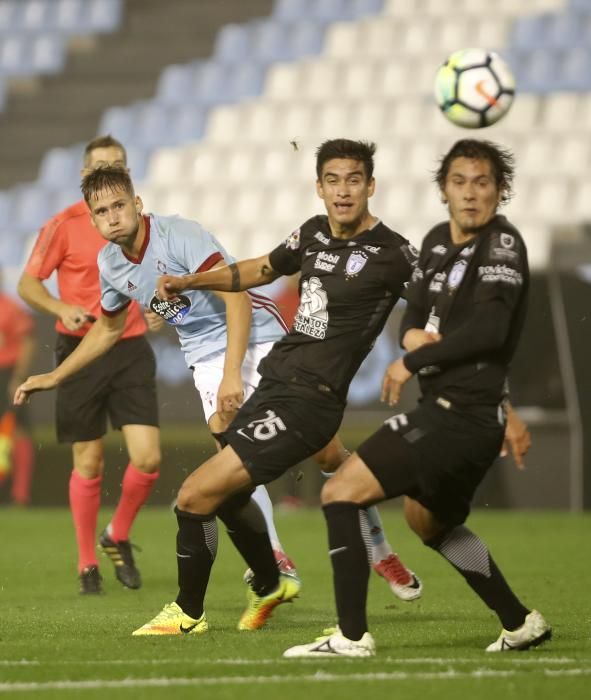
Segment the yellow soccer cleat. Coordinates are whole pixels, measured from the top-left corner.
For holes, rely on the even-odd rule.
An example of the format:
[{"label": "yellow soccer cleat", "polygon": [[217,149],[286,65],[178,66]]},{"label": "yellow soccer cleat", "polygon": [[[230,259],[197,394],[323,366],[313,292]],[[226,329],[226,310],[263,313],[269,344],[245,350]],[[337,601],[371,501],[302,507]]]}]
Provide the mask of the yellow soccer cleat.
[{"label": "yellow soccer cleat", "polygon": [[208,631],[208,625],[204,612],[198,620],[197,620],[184,613],[177,603],[173,602],[164,606],[163,610],[155,617],[147,623],[133,632],[131,636],[166,635],[201,634]]},{"label": "yellow soccer cleat", "polygon": [[301,588],[301,584],[298,579],[286,574],[280,574],[279,580],[279,584],[276,590],[265,596],[258,596],[253,589],[249,587],[247,593],[248,606],[242,615],[238,624],[238,630],[256,630],[262,627],[270,616],[275,607],[283,603],[289,602],[297,597]]}]

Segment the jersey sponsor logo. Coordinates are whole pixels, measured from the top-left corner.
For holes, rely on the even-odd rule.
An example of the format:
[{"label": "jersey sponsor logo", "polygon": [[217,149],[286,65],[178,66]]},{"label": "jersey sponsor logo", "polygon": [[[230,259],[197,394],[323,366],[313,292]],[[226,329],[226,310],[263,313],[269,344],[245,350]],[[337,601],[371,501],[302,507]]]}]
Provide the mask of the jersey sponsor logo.
[{"label": "jersey sponsor logo", "polygon": [[128,279],[127,286],[127,291],[130,292],[137,290],[137,286],[132,282],[129,280]]},{"label": "jersey sponsor logo", "polygon": [[327,306],[328,300],[327,295],[319,278],[313,276],[306,280],[303,280],[301,286],[300,303],[295,317],[293,326],[296,331],[315,338],[321,339],[325,338],[329,318],[327,310]]},{"label": "jersey sponsor logo", "polygon": [[323,233],[319,231],[314,234],[314,238],[319,241],[325,245],[330,245],[330,238],[323,234]]},{"label": "jersey sponsor logo", "polygon": [[274,438],[280,432],[286,431],[288,429],[283,421],[273,410],[267,409],[265,417],[251,421],[245,428],[239,428],[236,432],[242,437],[252,442],[259,441],[267,441]]},{"label": "jersey sponsor logo", "polygon": [[285,242],[285,247],[294,250],[298,250],[300,243],[300,229],[298,228],[289,235]]},{"label": "jersey sponsor logo", "polygon": [[328,272],[332,272],[335,266],[338,262],[340,260],[340,256],[336,254],[332,254],[324,251],[320,251],[317,255],[314,265],[314,269],[320,269]]},{"label": "jersey sponsor logo", "polygon": [[449,274],[447,282],[448,289],[456,289],[460,284],[462,280],[466,270],[468,264],[466,260],[462,259],[455,262]]},{"label": "jersey sponsor logo", "polygon": [[445,255],[447,252],[447,247],[442,244],[438,244],[432,248],[432,253],[436,254],[437,255]]},{"label": "jersey sponsor logo", "polygon": [[352,277],[358,275],[361,271],[365,265],[369,257],[364,253],[360,251],[354,251],[349,257],[346,263],[345,271],[346,277]]},{"label": "jersey sponsor logo", "polygon": [[490,265],[480,266],[478,269],[479,275],[482,281],[486,283],[494,283],[499,282],[515,286],[521,286],[523,282],[523,278],[521,273],[513,268],[500,264],[498,265]]},{"label": "jersey sponsor logo", "polygon": [[155,291],[153,297],[150,302],[150,309],[162,317],[165,321],[171,325],[177,325],[181,324],[184,318],[190,309],[191,305],[190,299],[184,295],[180,295],[173,300],[168,301],[164,300],[160,300],[157,296]]},{"label": "jersey sponsor logo", "polygon": [[367,251],[373,254],[377,254],[380,252],[381,248],[380,246],[364,245],[363,248]]},{"label": "jersey sponsor logo", "polygon": [[165,263],[158,259],[156,264],[158,272],[161,274],[166,274],[167,272],[167,268]]},{"label": "jersey sponsor logo", "polygon": [[501,260],[505,260],[510,261],[514,260],[519,256],[515,248],[515,239],[513,235],[501,231],[498,238],[498,243],[500,243],[500,247],[493,244],[491,251],[491,258]]}]

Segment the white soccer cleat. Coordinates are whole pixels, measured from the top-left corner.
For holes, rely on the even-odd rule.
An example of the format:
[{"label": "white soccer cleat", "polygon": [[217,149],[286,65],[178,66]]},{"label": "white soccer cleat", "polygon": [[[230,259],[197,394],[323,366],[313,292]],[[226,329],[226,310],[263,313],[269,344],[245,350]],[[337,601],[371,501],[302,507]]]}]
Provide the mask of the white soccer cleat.
[{"label": "white soccer cleat", "polygon": [[411,601],[420,597],[422,593],[422,584],[420,580],[411,570],[407,569],[400,559],[395,553],[391,553],[389,556],[372,565],[375,572],[386,580],[394,594],[403,601]]},{"label": "white soccer cleat", "polygon": [[514,631],[508,631],[503,629],[498,639],[486,648],[486,652],[498,652],[516,650],[525,650],[539,645],[552,637],[552,630],[538,611],[534,610],[526,616],[524,624]]},{"label": "white soccer cleat", "polygon": [[338,657],[357,658],[375,656],[376,651],[374,639],[370,633],[366,632],[360,640],[356,641],[351,640],[343,636],[341,632],[338,630],[331,635],[320,637],[312,643],[308,644],[291,647],[284,652],[283,656],[287,658],[334,658]]}]

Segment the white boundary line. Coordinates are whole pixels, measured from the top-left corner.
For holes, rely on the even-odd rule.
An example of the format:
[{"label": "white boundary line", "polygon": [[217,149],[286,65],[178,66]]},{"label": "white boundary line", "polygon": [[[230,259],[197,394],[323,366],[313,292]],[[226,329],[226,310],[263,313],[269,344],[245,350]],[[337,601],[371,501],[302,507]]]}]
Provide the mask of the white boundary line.
[{"label": "white boundary line", "polygon": [[[192,678],[167,677],[112,680],[65,681],[0,683],[0,693],[51,690],[76,690],[155,687],[170,687],[208,685],[275,684],[316,683],[328,683],[350,681],[376,681],[425,680],[489,679],[515,677],[519,672],[509,670],[505,671],[486,669],[464,672],[451,669],[447,671],[410,673],[406,672],[337,674],[320,671],[310,675],[228,676]],[[570,669],[565,670],[545,672],[553,677],[591,674],[591,669]]]},{"label": "white boundary line", "polygon": [[[33,659],[7,660],[0,659],[0,667],[24,667],[81,666],[98,666],[149,665],[153,666],[166,665],[183,665],[202,666],[216,665],[241,666],[273,665],[282,664],[293,665],[294,661],[280,658],[255,659],[239,658],[215,659],[181,658],[176,656],[169,658],[147,659],[89,659],[77,661],[71,659],[67,660],[53,660],[41,661]],[[512,665],[534,665],[591,664],[591,659],[577,659],[566,657],[533,657],[525,658],[521,656],[505,654],[486,656],[486,663],[508,663]],[[373,659],[366,659],[365,662],[385,664],[408,665],[421,665],[480,664],[483,660],[477,657],[472,658],[438,657],[413,657],[407,658],[377,657]],[[320,659],[299,659],[305,663],[318,663]]]}]

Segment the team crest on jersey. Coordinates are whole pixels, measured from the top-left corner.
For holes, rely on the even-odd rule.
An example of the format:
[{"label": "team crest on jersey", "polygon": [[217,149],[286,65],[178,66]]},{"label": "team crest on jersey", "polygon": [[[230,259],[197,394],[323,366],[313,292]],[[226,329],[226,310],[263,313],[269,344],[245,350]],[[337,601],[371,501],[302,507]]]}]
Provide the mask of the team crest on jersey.
[{"label": "team crest on jersey", "polygon": [[285,244],[286,248],[293,250],[298,250],[300,243],[300,229],[298,228],[290,234],[286,240],[285,239]]},{"label": "team crest on jersey", "polygon": [[346,263],[345,271],[346,277],[352,277],[357,275],[363,268],[368,260],[368,256],[364,253],[360,251],[354,251],[349,257]]},{"label": "team crest on jersey", "polygon": [[190,309],[191,305],[190,299],[184,295],[178,295],[174,300],[163,300],[159,299],[155,290],[154,295],[150,302],[150,309],[160,316],[171,325],[177,325],[181,324],[184,318]]},{"label": "team crest on jersey", "polygon": [[455,262],[448,276],[447,285],[449,289],[456,289],[460,284],[463,278],[465,271],[467,267],[467,261],[462,259]]},{"label": "team crest on jersey", "polygon": [[512,249],[514,246],[515,240],[513,235],[504,232],[500,232],[500,242],[503,248],[508,249]]},{"label": "team crest on jersey", "polygon": [[295,317],[293,326],[296,331],[315,338],[324,339],[328,325],[329,318],[327,310],[327,294],[323,287],[322,283],[318,277],[314,276],[302,281],[300,296],[300,303]]}]

